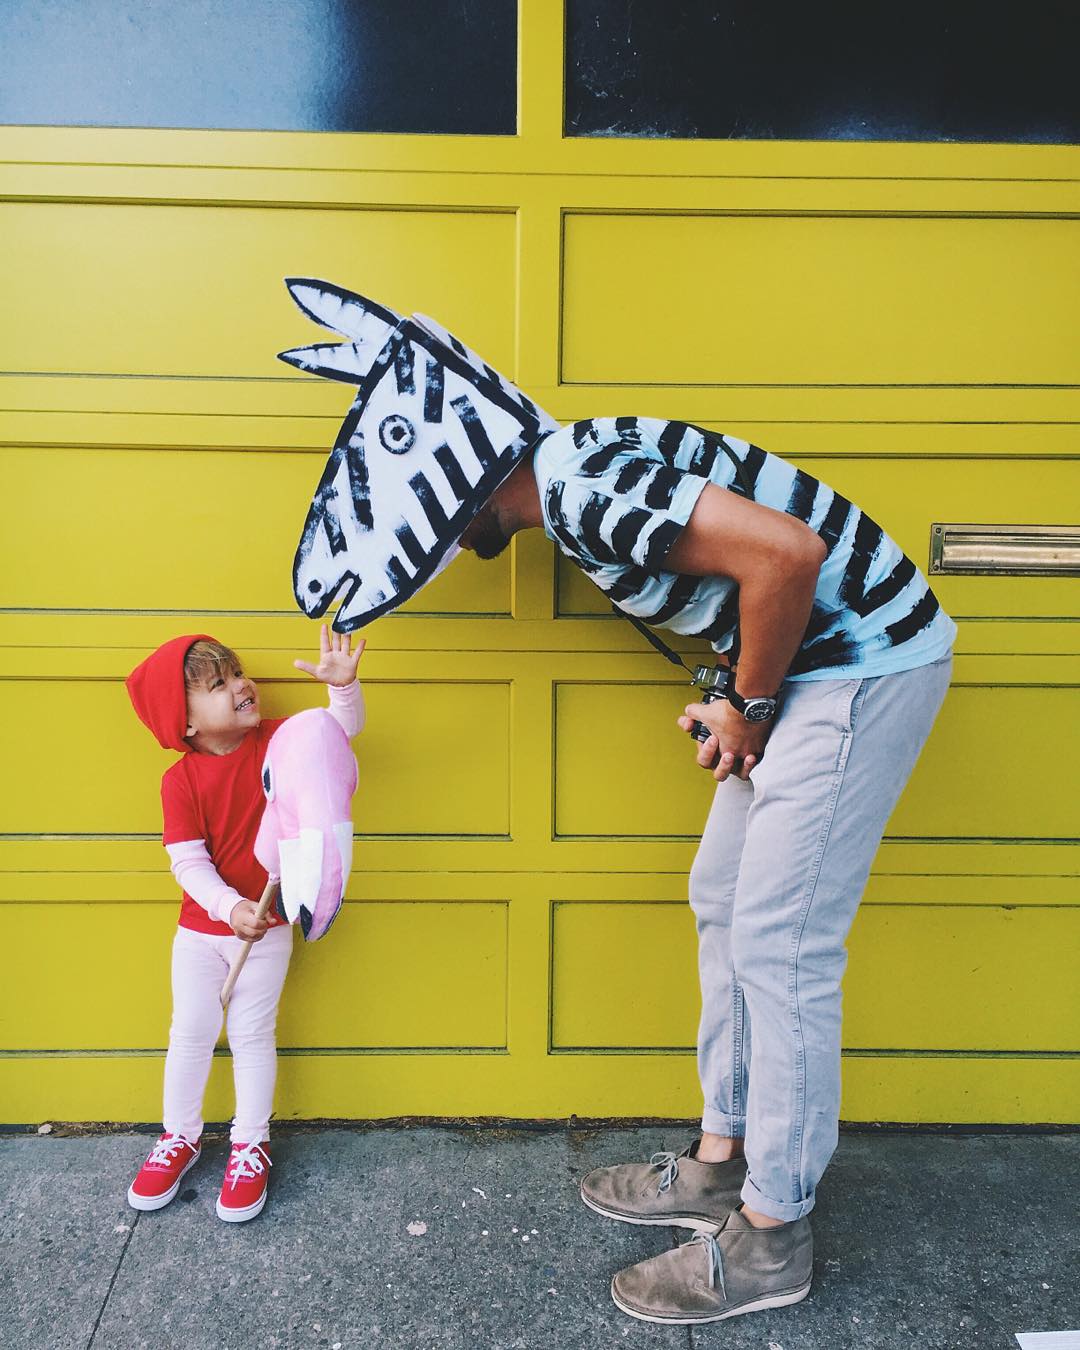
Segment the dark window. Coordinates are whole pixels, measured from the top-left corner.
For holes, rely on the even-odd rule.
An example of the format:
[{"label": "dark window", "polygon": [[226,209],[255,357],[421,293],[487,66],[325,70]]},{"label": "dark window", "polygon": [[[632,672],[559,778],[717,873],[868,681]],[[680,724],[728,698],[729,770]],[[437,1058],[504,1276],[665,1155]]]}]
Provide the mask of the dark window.
[{"label": "dark window", "polygon": [[4,0],[0,5],[0,123],[17,124],[417,133],[514,134],[516,129],[516,0],[262,0]]},{"label": "dark window", "polygon": [[682,0],[672,4],[630,0],[567,0],[565,134],[574,136],[1020,142],[1080,142],[1080,6],[1073,0],[1030,0],[1026,3],[995,4],[982,0],[908,0],[892,4],[845,0],[816,4],[777,0]]}]

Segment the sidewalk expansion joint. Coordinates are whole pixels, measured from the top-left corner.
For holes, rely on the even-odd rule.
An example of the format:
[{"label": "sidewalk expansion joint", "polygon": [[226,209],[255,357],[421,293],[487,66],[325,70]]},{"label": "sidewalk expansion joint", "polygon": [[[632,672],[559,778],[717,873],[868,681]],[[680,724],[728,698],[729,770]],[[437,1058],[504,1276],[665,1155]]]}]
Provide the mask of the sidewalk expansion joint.
[{"label": "sidewalk expansion joint", "polygon": [[91,1350],[101,1321],[125,1258],[128,1247],[133,1237],[141,1215],[140,1211],[135,1211],[134,1220],[126,1237],[102,1303],[97,1315],[86,1346],[86,1350]]}]

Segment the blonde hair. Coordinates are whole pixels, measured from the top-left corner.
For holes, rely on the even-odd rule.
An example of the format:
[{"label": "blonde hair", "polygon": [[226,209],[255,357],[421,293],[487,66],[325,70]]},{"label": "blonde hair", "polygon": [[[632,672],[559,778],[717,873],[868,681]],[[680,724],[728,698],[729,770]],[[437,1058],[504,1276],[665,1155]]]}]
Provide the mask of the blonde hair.
[{"label": "blonde hair", "polygon": [[203,639],[195,642],[188,650],[184,660],[184,676],[186,688],[197,689],[217,677],[229,679],[235,671],[242,669],[240,660],[232,649],[214,640]]}]

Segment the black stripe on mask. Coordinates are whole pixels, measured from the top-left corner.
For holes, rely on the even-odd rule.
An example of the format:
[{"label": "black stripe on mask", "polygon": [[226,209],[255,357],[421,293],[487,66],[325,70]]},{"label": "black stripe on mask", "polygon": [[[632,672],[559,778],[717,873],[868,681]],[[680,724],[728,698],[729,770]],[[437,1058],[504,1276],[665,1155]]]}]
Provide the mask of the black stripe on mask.
[{"label": "black stripe on mask", "polygon": [[443,538],[449,522],[444,509],[429,481],[423,473],[418,473],[409,480],[409,486],[416,496],[424,511],[436,539]]},{"label": "black stripe on mask", "polygon": [[404,522],[395,529],[395,534],[405,553],[417,570],[426,559],[427,555],[412,529],[407,522]]},{"label": "black stripe on mask", "polygon": [[448,445],[444,444],[434,449],[434,458],[442,470],[450,487],[459,503],[463,504],[472,490],[466,475],[460,464],[454,456]]},{"label": "black stripe on mask", "polygon": [[497,455],[478,414],[474,406],[465,394],[451,400],[451,405],[458,416],[469,440],[471,446],[478,460],[485,469],[492,467],[497,462]]},{"label": "black stripe on mask", "polygon": [[424,419],[426,423],[437,424],[443,420],[444,375],[441,363],[428,360],[426,366],[426,377],[424,395]]},{"label": "black stripe on mask", "polygon": [[415,393],[414,361],[411,343],[407,339],[400,342],[395,353],[394,364],[397,391],[399,395],[411,395]]}]

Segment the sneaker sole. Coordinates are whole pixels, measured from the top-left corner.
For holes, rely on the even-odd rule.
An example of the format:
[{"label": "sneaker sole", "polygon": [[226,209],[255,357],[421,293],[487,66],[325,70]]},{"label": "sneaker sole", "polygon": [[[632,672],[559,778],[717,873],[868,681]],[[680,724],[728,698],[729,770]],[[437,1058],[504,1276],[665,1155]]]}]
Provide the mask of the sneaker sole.
[{"label": "sneaker sole", "polygon": [[168,1191],[157,1197],[144,1197],[134,1191],[134,1184],[128,1188],[127,1199],[130,1207],[142,1212],[151,1212],[167,1206],[175,1197],[182,1181],[187,1172],[194,1166],[201,1156],[201,1148],[185,1166],[174,1184]]},{"label": "sneaker sole", "polygon": [[606,1218],[621,1222],[642,1226],[660,1226],[681,1228],[706,1233],[714,1233],[723,1225],[725,1215],[715,1220],[701,1219],[689,1216],[655,1217],[636,1217],[602,1207],[581,1191],[582,1202],[592,1211]]},{"label": "sneaker sole", "polygon": [[766,1296],[719,1313],[685,1317],[673,1317],[650,1314],[634,1309],[620,1300],[615,1291],[613,1282],[611,1292],[612,1301],[623,1313],[636,1319],[657,1324],[674,1325],[697,1325],[706,1324],[757,1311],[788,1306],[802,1301],[810,1292],[811,1282],[796,1290]]},{"label": "sneaker sole", "polygon": [[267,1195],[265,1190],[259,1200],[252,1205],[242,1209],[231,1209],[222,1205],[219,1197],[216,1203],[217,1216],[223,1221],[236,1223],[245,1222],[256,1217],[262,1210],[266,1203]]}]

